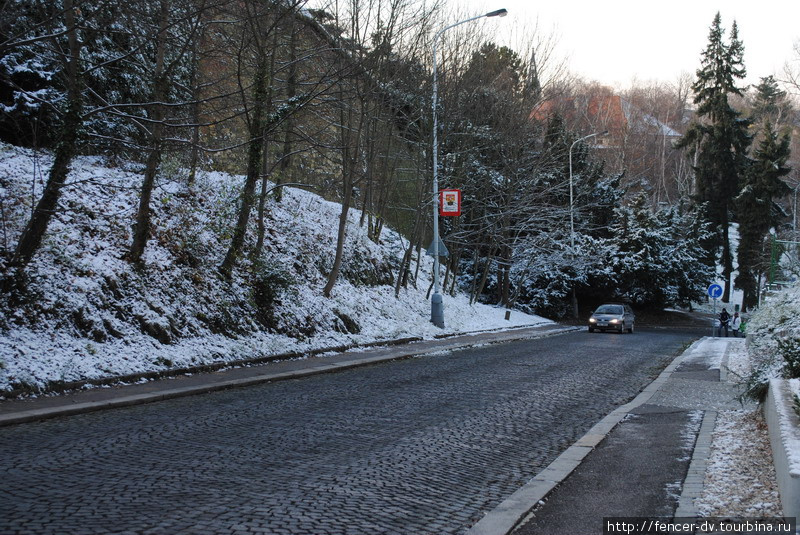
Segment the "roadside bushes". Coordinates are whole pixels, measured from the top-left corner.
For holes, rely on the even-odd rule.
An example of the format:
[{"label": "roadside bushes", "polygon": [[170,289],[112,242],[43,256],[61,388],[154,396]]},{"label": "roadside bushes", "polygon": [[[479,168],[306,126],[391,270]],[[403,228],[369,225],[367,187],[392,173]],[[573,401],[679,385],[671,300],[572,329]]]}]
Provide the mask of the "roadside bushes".
[{"label": "roadside bushes", "polygon": [[793,286],[768,297],[765,301],[752,315],[747,325],[748,341],[748,350],[751,356],[752,368],[751,373],[745,379],[743,396],[758,401],[765,399],[770,378],[800,378],[800,286]]},{"label": "roadside bushes", "polygon": [[255,318],[264,327],[271,328],[275,326],[274,309],[280,301],[280,297],[297,283],[290,274],[279,265],[259,263],[255,267],[251,283],[251,299],[255,309]]}]

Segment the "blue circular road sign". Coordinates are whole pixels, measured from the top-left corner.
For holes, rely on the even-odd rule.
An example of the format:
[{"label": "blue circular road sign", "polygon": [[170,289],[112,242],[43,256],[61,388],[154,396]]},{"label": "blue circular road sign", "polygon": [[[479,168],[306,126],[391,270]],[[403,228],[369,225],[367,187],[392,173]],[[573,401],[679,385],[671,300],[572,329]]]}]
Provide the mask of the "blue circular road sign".
[{"label": "blue circular road sign", "polygon": [[723,288],[718,284],[711,284],[708,289],[708,294],[711,298],[715,299],[720,298],[723,292]]}]

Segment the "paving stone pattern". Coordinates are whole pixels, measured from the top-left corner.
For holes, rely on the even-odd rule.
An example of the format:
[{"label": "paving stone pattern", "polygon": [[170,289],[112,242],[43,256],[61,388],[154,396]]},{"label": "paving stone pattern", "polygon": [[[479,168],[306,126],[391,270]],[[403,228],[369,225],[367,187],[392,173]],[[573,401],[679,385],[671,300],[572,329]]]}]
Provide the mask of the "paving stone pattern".
[{"label": "paving stone pattern", "polygon": [[692,334],[661,330],[631,335],[591,335],[581,332],[410,359],[300,379],[0,429],[0,534],[48,535],[145,534],[437,535],[461,533],[531,478],[611,410],[631,399],[667,365]]}]

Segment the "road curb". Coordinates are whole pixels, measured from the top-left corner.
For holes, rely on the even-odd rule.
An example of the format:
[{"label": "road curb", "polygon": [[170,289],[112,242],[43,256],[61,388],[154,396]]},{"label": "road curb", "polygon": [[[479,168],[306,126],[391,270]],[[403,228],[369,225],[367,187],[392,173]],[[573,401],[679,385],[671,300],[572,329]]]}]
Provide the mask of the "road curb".
[{"label": "road curb", "polygon": [[674,514],[674,518],[691,518],[701,516],[694,503],[702,493],[712,440],[712,436],[716,423],[717,411],[707,410],[704,414],[700,429],[693,450],[692,456],[686,477],[683,482],[677,508]]},{"label": "road curb", "polygon": [[582,437],[561,454],[549,465],[525,485],[503,501],[467,531],[465,535],[506,535],[529,520],[531,512],[553,489],[567,478],[581,463],[584,459],[622,420],[631,411],[648,402],[669,378],[685,357],[702,339],[700,339],[688,347],[679,355],[646,387],[631,401],[615,409],[596,424]]},{"label": "road curb", "polygon": [[[553,328],[539,332],[527,333],[516,332],[538,326],[522,327],[518,329],[471,332],[437,339],[431,342],[445,342],[434,347],[423,347],[415,348],[409,344],[407,351],[395,354],[370,356],[358,353],[353,359],[339,362],[308,361],[309,367],[290,371],[261,373],[248,377],[178,388],[166,388],[159,391],[130,395],[124,395],[106,400],[76,403],[69,403],[59,406],[18,411],[0,415],[0,427],[33,422],[47,419],[131,406],[230,389],[339,371],[378,363],[417,357],[436,352],[458,350],[480,345],[509,342],[527,339],[543,338],[577,330],[576,328],[553,324]],[[495,332],[502,337],[495,340],[468,339],[468,338]],[[465,340],[447,343],[450,339],[464,336]],[[403,345],[399,342],[392,345]],[[501,336],[506,333],[510,336]]]}]

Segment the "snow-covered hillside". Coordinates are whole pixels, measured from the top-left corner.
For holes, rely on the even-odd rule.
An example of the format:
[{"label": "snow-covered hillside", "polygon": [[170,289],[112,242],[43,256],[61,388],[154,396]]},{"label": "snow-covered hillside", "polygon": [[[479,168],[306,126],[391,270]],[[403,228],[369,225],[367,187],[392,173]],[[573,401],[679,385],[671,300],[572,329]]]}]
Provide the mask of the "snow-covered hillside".
[{"label": "snow-covered hillside", "polygon": [[[436,334],[538,324],[549,320],[514,312],[510,322],[504,319],[504,310],[478,304],[470,306],[465,296],[445,297],[446,330],[440,330],[429,323],[430,305],[425,296],[430,283],[431,260],[423,257],[418,281],[395,298],[392,282],[403,250],[403,237],[387,229],[379,245],[371,241],[359,224],[360,212],[351,210],[343,271],[330,299],[321,297],[326,275],[332,265],[340,206],[306,191],[286,188],[282,203],[270,202],[264,253],[258,260],[242,259],[230,283],[218,277],[216,269],[226,252],[242,178],[217,172],[201,173],[190,190],[180,169],[161,177],[153,202],[153,229],[141,269],[123,259],[130,241],[141,176],[135,164],[112,169],[97,157],[78,157],[60,203],[61,209],[49,227],[43,246],[28,268],[25,292],[5,294],[0,305],[0,393],[21,387],[44,388],[53,381],[72,381],[120,375],[410,336],[432,337]],[[48,155],[0,144],[0,199],[3,209],[0,262],[6,262],[41,190],[51,159]],[[254,215],[249,234],[255,240],[256,222]]]}]

